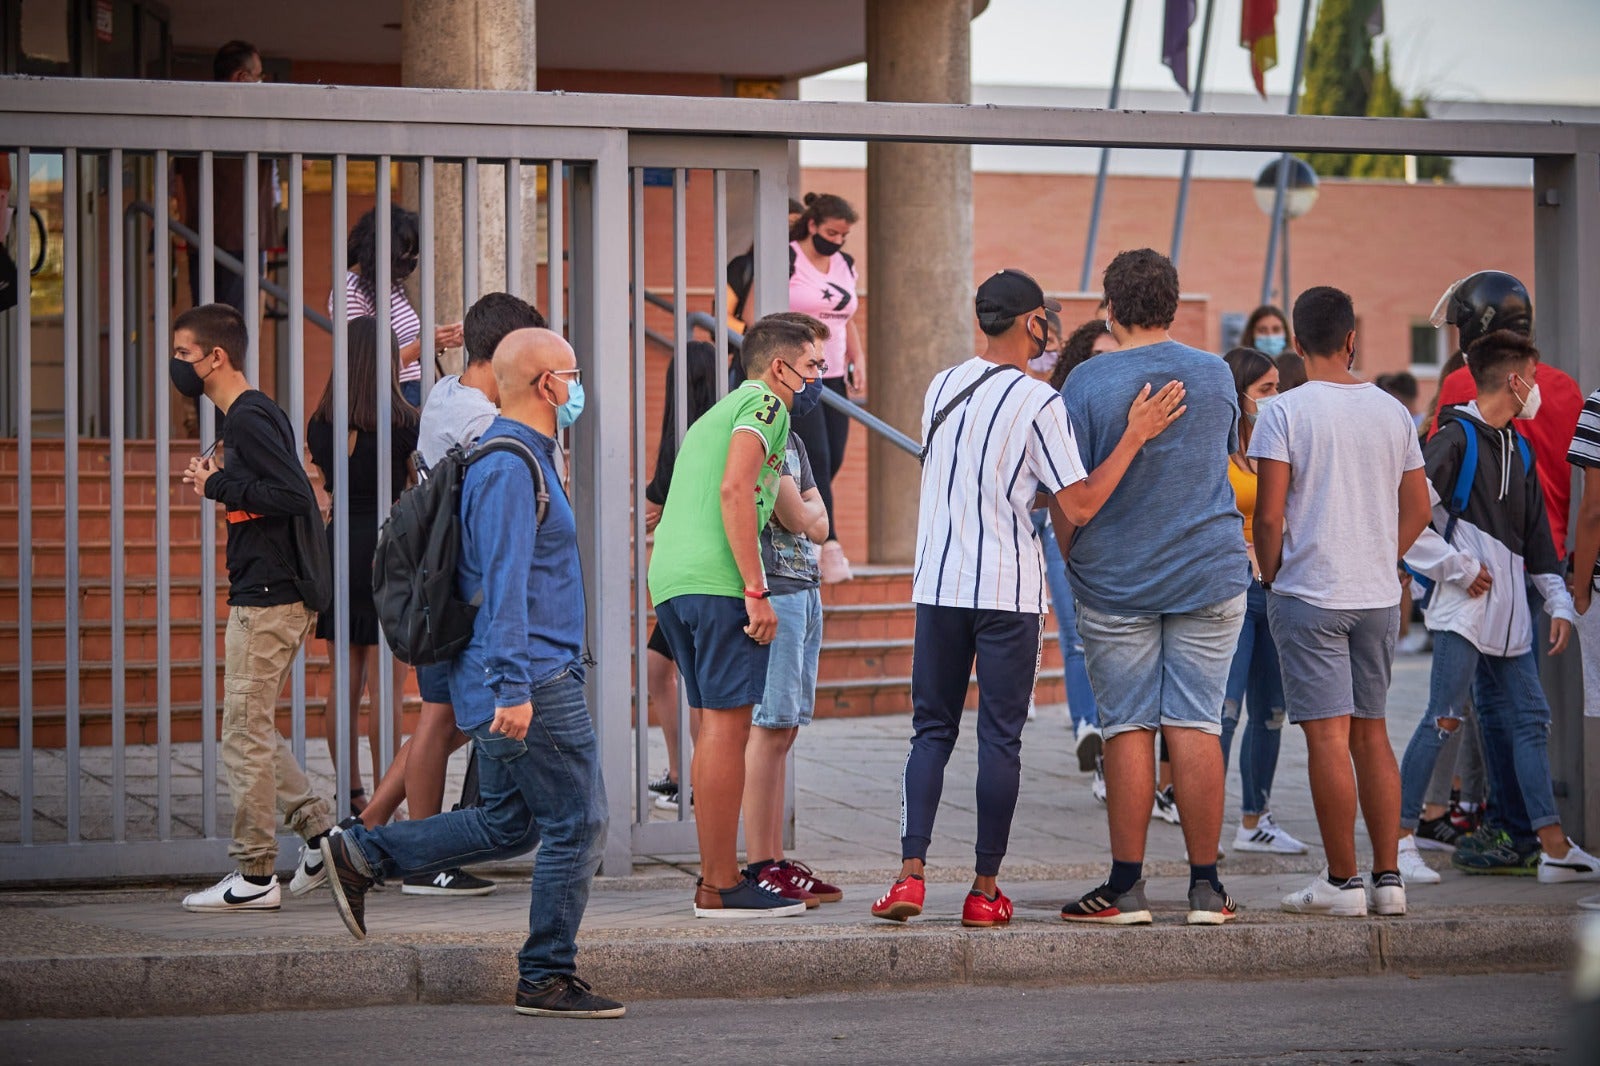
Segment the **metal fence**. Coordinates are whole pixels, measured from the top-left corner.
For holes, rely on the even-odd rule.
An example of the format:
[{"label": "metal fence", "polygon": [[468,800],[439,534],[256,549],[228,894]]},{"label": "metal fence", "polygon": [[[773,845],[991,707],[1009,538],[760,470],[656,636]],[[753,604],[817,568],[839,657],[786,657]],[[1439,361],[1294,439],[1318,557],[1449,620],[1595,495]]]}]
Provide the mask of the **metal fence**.
[{"label": "metal fence", "polygon": [[[1164,114],[899,104],[836,104],[310,87],[20,80],[0,82],[0,142],[19,151],[18,217],[28,218],[31,160],[61,160],[59,367],[37,360],[29,292],[10,315],[17,550],[13,590],[18,638],[14,707],[0,706],[15,721],[16,750],[0,752],[0,791],[16,790],[16,817],[0,816],[0,881],[215,872],[225,860],[216,756],[216,520],[173,488],[174,420],[163,367],[174,305],[169,172],[175,158],[197,158],[202,212],[197,253],[207,263],[217,251],[210,207],[218,160],[241,160],[244,175],[276,158],[288,189],[278,394],[298,433],[305,427],[308,245],[319,224],[328,226],[334,440],[345,439],[346,311],[342,285],[352,166],[373,167],[372,201],[382,219],[396,194],[391,165],[421,214],[419,301],[426,384],[433,374],[427,343],[435,323],[460,311],[435,306],[436,281],[457,272],[464,308],[485,286],[484,240],[501,228],[480,216],[487,167],[504,179],[502,248],[493,275],[538,304],[572,342],[590,389],[590,411],[570,435],[571,493],[579,521],[591,644],[602,661],[589,682],[613,820],[602,872],[625,874],[636,856],[694,853],[691,812],[653,821],[648,801],[644,485],[651,473],[643,387],[649,338],[646,185],[667,173],[671,191],[670,323],[681,435],[691,310],[690,262],[708,262],[717,350],[727,351],[727,308],[720,275],[733,228],[752,234],[758,313],[782,308],[789,143],[799,138],[1011,144],[1508,155],[1533,157],[1541,347],[1588,385],[1600,384],[1600,307],[1600,128],[1559,124]],[[193,819],[174,788],[177,650],[198,656],[199,749]],[[91,573],[83,493],[104,454],[107,573]],[[339,607],[348,608],[348,488],[343,450],[334,449]],[[252,295],[262,279],[255,182],[244,181],[245,246],[237,259]],[[349,750],[344,639],[335,647],[327,701],[340,751]],[[524,211],[543,211],[547,221],[545,290],[526,272]],[[331,171],[327,220],[307,215],[304,162],[325,163]],[[303,660],[296,667],[289,720],[296,756],[306,757],[307,680]],[[129,619],[130,560],[148,561],[153,617]],[[690,233],[685,205],[691,183],[710,182],[713,232]],[[435,189],[446,179],[463,191],[447,228],[437,216]],[[387,456],[388,361],[379,359],[380,450]],[[251,313],[250,375],[260,381],[262,317]],[[88,769],[84,731],[102,720],[110,726]],[[388,227],[380,226],[378,291],[388,287]],[[128,724],[153,719],[153,744],[130,744]],[[16,258],[29,262],[33,227],[16,226]],[[63,634],[58,661],[35,654],[55,629]],[[197,449],[211,445],[212,417],[200,412]],[[129,531],[149,514],[149,551]],[[85,825],[87,802],[104,803],[104,821]],[[530,197],[524,175],[538,171],[547,191]],[[211,270],[200,270],[200,300],[212,297]],[[36,398],[59,382],[59,410]],[[691,256],[692,241],[709,243],[709,257]],[[735,206],[731,184],[749,191]]]}]

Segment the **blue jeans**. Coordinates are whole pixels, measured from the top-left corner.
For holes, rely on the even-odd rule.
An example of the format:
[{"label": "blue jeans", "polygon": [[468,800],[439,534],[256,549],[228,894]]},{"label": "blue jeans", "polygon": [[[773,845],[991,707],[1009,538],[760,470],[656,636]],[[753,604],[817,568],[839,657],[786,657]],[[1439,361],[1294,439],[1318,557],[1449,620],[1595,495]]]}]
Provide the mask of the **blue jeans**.
[{"label": "blue jeans", "polygon": [[400,390],[405,399],[415,408],[420,409],[422,402],[420,378],[399,383]]},{"label": "blue jeans", "polygon": [[533,718],[524,741],[490,732],[489,722],[466,730],[475,743],[482,806],[367,830],[358,826],[346,831],[376,873],[385,876],[409,876],[515,857],[539,846],[533,873],[528,937],[518,955],[521,980],[534,984],[557,974],[575,974],[576,937],[604,845],[608,815],[595,736],[581,684],[567,671],[532,688]]},{"label": "blue jeans", "polygon": [[752,720],[756,727],[779,730],[811,724],[814,709],[817,672],[823,633],[823,616],[819,588],[814,587],[790,593],[773,595],[769,601],[778,619],[778,630],[769,647],[768,667],[762,701],[753,707]]},{"label": "blue jeans", "polygon": [[1253,580],[1248,590],[1245,617],[1228,676],[1223,704],[1221,744],[1225,770],[1243,702],[1248,714],[1248,722],[1240,746],[1241,813],[1258,816],[1266,811],[1278,761],[1285,712],[1283,685],[1277,651],[1267,619],[1266,594],[1259,582]]},{"label": "blue jeans", "polygon": [[1098,709],[1085,665],[1083,642],[1078,632],[1075,603],[1067,577],[1065,564],[1051,526],[1047,511],[1037,510],[1031,513],[1035,532],[1041,539],[1046,565],[1046,575],[1051,607],[1055,614],[1058,630],[1058,638],[1063,661],[1066,692],[1072,724],[1076,727],[1085,724],[1098,726]]}]

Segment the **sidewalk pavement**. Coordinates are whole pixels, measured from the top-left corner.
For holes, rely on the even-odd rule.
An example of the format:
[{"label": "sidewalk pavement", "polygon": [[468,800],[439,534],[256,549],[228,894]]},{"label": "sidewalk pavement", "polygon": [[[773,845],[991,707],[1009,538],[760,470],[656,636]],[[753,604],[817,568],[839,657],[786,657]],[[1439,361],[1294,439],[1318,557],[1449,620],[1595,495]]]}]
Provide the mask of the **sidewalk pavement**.
[{"label": "sidewalk pavement", "polygon": [[[1126,929],[1068,926],[1058,918],[1059,906],[1102,880],[1108,864],[1104,814],[1078,770],[1061,707],[1043,707],[1024,735],[1022,794],[1002,883],[1018,914],[1009,930],[965,930],[958,924],[975,834],[973,742],[964,737],[951,764],[930,862],[925,916],[904,926],[872,919],[866,911],[898,866],[898,775],[910,729],[905,717],[820,721],[802,733],[797,756],[797,857],[843,887],[846,898],[793,919],[722,923],[692,918],[692,867],[669,861],[643,866],[633,878],[597,880],[580,937],[580,970],[600,991],[628,998],[783,995],[958,983],[1096,983],[1203,977],[1239,979],[1380,972],[1459,973],[1561,968],[1569,958],[1578,900],[1600,893],[1600,885],[1542,886],[1530,878],[1467,877],[1433,856],[1444,883],[1411,888],[1409,917],[1393,919],[1315,919],[1283,914],[1277,901],[1317,872],[1323,863],[1306,788],[1304,745],[1297,730],[1285,728],[1273,808],[1278,821],[1312,847],[1306,856],[1263,856],[1230,851],[1237,810],[1237,772],[1231,774],[1222,878],[1244,909],[1237,923],[1218,929],[1182,925],[1187,880],[1180,829],[1153,822],[1147,865],[1156,926]],[[515,953],[526,934],[530,858],[489,870],[501,884],[492,896],[467,900],[403,896],[395,884],[368,897],[369,940],[358,944],[342,927],[326,890],[292,899],[274,914],[191,915],[177,905],[191,887],[0,894],[0,1017],[206,1013],[408,1003],[509,1002],[515,978]],[[1426,698],[1428,659],[1401,660],[1391,692],[1391,732],[1400,751]]]}]

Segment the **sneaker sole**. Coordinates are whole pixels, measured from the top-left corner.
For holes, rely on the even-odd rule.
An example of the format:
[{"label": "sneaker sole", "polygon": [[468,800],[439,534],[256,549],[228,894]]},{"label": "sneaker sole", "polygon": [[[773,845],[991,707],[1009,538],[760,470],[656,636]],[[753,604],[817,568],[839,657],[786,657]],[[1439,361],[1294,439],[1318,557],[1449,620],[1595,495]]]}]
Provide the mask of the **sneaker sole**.
[{"label": "sneaker sole", "polygon": [[1092,772],[1096,766],[1096,761],[1103,751],[1103,738],[1098,735],[1089,735],[1077,744],[1077,754],[1080,772]]},{"label": "sneaker sole", "polygon": [[703,908],[695,905],[693,915],[697,918],[724,918],[741,920],[786,917],[792,917],[804,914],[807,908],[804,903],[797,902],[792,904],[774,908]]},{"label": "sneaker sole", "polygon": [[1546,876],[1545,869],[1541,868],[1537,875],[1538,882],[1542,884],[1560,884],[1590,882],[1600,881],[1600,874],[1589,874],[1560,872],[1554,876]]},{"label": "sneaker sole", "polygon": [[679,804],[677,800],[664,797],[659,797],[654,800],[653,805],[654,809],[658,810],[675,812],[679,810]]},{"label": "sneaker sole", "polygon": [[921,905],[904,901],[900,901],[892,904],[888,907],[882,910],[873,909],[871,912],[874,917],[900,922],[904,922],[913,917],[919,916],[923,909]]},{"label": "sneaker sole", "polygon": [[1076,916],[1062,915],[1062,919],[1069,922],[1088,924],[1119,925],[1144,925],[1153,924],[1153,918],[1151,912],[1147,910],[1123,912],[1114,915]]},{"label": "sneaker sole", "polygon": [[1010,919],[979,920],[963,917],[961,923],[963,927],[972,928],[993,928],[1006,926],[1010,924]]},{"label": "sneaker sole", "polygon": [[1296,855],[1305,854],[1309,851],[1304,845],[1294,848],[1283,848],[1249,842],[1242,842],[1236,839],[1234,846],[1235,851],[1255,853],[1287,855]]},{"label": "sneaker sole", "polygon": [[1281,904],[1281,910],[1286,913],[1298,914],[1310,916],[1345,917],[1352,917],[1359,918],[1368,916],[1368,907],[1364,904],[1359,907],[1345,906],[1309,907],[1298,905],[1285,904]]},{"label": "sneaker sole", "polygon": [[1186,921],[1188,925],[1203,925],[1218,926],[1233,920],[1237,917],[1237,911],[1232,911],[1189,910]]},{"label": "sneaker sole", "polygon": [[184,902],[183,909],[191,913],[203,913],[216,914],[238,912],[262,912],[277,911],[281,909],[281,903],[265,904],[244,903],[240,904],[202,905],[191,905]]},{"label": "sneaker sole", "polygon": [[442,888],[436,885],[429,884],[416,886],[410,885],[403,885],[400,892],[404,895],[462,897],[474,897],[483,896],[493,893],[497,886],[493,884],[481,887],[467,888]]},{"label": "sneaker sole", "polygon": [[1519,866],[1489,867],[1485,868],[1457,865],[1453,863],[1452,868],[1468,875],[1477,876],[1536,876],[1536,870],[1527,867]]},{"label": "sneaker sole", "polygon": [[842,901],[844,895],[842,890],[837,892],[823,894],[811,893],[812,897],[819,902],[824,903],[832,903]]},{"label": "sneaker sole", "polygon": [[[358,940],[364,940],[367,932],[355,919],[340,879],[335,876],[328,876],[326,880],[335,901],[341,919],[349,932]],[[331,872],[334,868],[331,847],[326,837],[320,844],[325,871]]]},{"label": "sneaker sole", "polygon": [[597,1010],[578,1011],[574,1010],[554,1010],[531,1007],[515,1006],[514,1010],[518,1015],[581,1020],[624,1018],[626,1011],[626,1006]]},{"label": "sneaker sole", "polygon": [[298,886],[291,883],[288,889],[291,896],[300,897],[323,886],[326,880],[326,867],[323,867],[322,872]]}]

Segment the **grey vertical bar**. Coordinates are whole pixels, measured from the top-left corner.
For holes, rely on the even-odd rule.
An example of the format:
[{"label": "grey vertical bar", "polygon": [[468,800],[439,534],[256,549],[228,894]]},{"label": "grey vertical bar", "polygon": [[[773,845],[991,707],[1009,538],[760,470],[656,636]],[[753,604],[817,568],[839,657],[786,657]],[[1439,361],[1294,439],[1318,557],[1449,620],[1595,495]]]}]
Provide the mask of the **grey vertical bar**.
[{"label": "grey vertical bar", "polygon": [[462,187],[462,249],[463,309],[467,308],[479,298],[479,268],[480,246],[479,221],[478,161],[474,158],[469,158],[463,162]]},{"label": "grey vertical bar", "polygon": [[[726,271],[728,258],[727,215],[727,171],[718,169],[714,174],[713,195],[714,204],[713,313],[715,320],[714,341],[717,353],[717,367],[722,367],[727,359],[729,350],[729,338]],[[725,397],[728,390],[728,374],[719,372],[714,376],[715,394],[719,400]]]},{"label": "grey vertical bar", "polygon": [[[32,412],[31,313],[31,281],[29,267],[32,261],[30,210],[30,150],[22,145],[17,149],[18,169],[14,182],[17,279],[19,288],[14,316],[16,372],[17,494],[18,518],[18,666],[20,793],[20,844],[33,843],[34,776],[33,757],[33,701]],[[68,569],[76,567],[76,558],[67,559]],[[109,228],[119,230],[116,220]]]},{"label": "grey vertical bar", "polygon": [[521,168],[519,159],[508,159],[504,165],[505,181],[505,260],[506,291],[514,295],[520,295],[522,288],[521,235]]},{"label": "grey vertical bar", "polygon": [[[118,339],[112,343],[123,364],[124,381],[139,381],[136,351],[140,321],[137,282],[140,264],[137,216],[130,211],[115,215],[107,212],[108,225],[120,218],[123,238],[121,267],[122,305],[124,309],[123,328]],[[124,395],[124,431],[138,433],[138,398],[136,389],[128,389]],[[133,181],[137,189],[137,174]]]},{"label": "grey vertical bar", "polygon": [[434,339],[436,322],[434,202],[434,160],[432,156],[421,159],[419,166],[419,296],[420,339],[422,343],[421,366],[422,395],[425,403],[437,375],[433,353],[437,350]]},{"label": "grey vertical bar", "polygon": [[332,729],[338,756],[335,761],[336,807],[340,819],[350,815],[350,773],[352,733],[349,727],[350,702],[347,677],[349,669],[349,599],[348,430],[348,288],[344,281],[346,268],[343,236],[348,232],[348,159],[342,154],[334,157],[331,230],[336,239],[332,242],[333,312],[333,356],[331,369],[333,414],[333,459],[334,467],[333,520],[335,532],[333,559],[335,594],[335,629],[331,700],[334,722],[328,723],[325,709],[324,729]]},{"label": "grey vertical bar", "polygon": [[[202,744],[202,835],[209,839],[217,834],[217,701],[216,692],[217,652],[216,584],[217,522],[215,504],[201,498],[201,578]],[[200,227],[199,303],[203,305],[214,301],[214,154],[208,151],[200,153],[198,212]],[[198,403],[199,434],[203,452],[215,443],[216,409],[208,398],[201,397]]]},{"label": "grey vertical bar", "polygon": [[[305,408],[304,354],[305,301],[304,296],[305,274],[303,156],[294,152],[289,161],[288,303],[286,328],[288,332],[289,385],[288,408],[295,439],[297,457],[304,456]],[[303,767],[306,760],[306,653],[303,641],[295,656],[292,678],[291,743],[294,756]]]},{"label": "grey vertical bar", "polygon": [[563,160],[557,159],[549,161],[547,169],[547,273],[548,297],[546,315],[548,327],[556,333],[565,333],[565,297],[564,258],[566,245],[565,220],[565,165]]},{"label": "grey vertical bar", "polygon": [[120,844],[126,837],[125,725],[126,709],[125,559],[124,548],[126,540],[125,447],[127,381],[124,356],[126,309],[123,303],[123,277],[126,267],[122,214],[123,196],[123,152],[119,149],[110,150],[108,195],[106,215],[110,243],[108,261],[109,334],[113,348],[108,360],[110,376],[110,528],[112,644],[112,840]]},{"label": "grey vertical bar", "polygon": [[[648,560],[644,488],[647,482],[646,419],[644,388],[637,389],[633,405],[633,462],[637,475],[632,482],[634,566],[635,671],[634,732],[634,823],[648,822],[651,801],[648,790],[649,770],[649,728],[647,643],[648,591],[646,578]],[[646,381],[645,287],[643,170],[637,168],[630,170],[631,260],[632,379],[639,384]],[[664,729],[666,709],[661,709]]]},{"label": "grey vertical bar", "polygon": [[77,150],[68,148],[63,155],[63,324],[65,516],[66,574],[65,588],[66,668],[66,761],[67,843],[76,843],[81,839],[80,708],[79,566],[79,453],[80,411],[79,387],[80,369],[80,245],[79,160]]},{"label": "grey vertical bar", "polygon": [[754,291],[756,295],[755,317],[787,310],[788,305],[787,266],[787,204],[789,197],[787,154],[782,142],[766,142],[771,146],[766,149],[755,175],[754,213],[753,217],[755,254]]},{"label": "grey vertical bar", "polygon": [[[673,363],[675,418],[675,440],[680,449],[688,427],[688,389],[687,266],[686,169],[679,167],[673,171]],[[677,688],[678,743],[680,791],[690,780],[691,741],[690,714],[685,685]],[[688,821],[692,805],[679,801],[678,821]]]},{"label": "grey vertical bar", "polygon": [[246,322],[249,340],[246,363],[246,375],[253,386],[260,387],[260,298],[259,165],[259,154],[253,151],[246,153],[242,176],[242,187],[244,248],[242,252],[244,301],[243,316]]},{"label": "grey vertical bar", "polygon": [[[1194,156],[1194,149],[1186,149],[1184,153],[1174,224],[1170,258],[1175,268],[1180,260]],[[1216,0],[1205,0],[1206,6],[1194,85],[1189,108],[1190,113],[1198,112],[1201,108],[1205,75],[1210,43]]]},{"label": "grey vertical bar", "polygon": [[[157,836],[163,841],[172,839],[171,771],[172,715],[171,512],[173,493],[171,474],[171,391],[163,378],[154,381],[157,598],[157,728]],[[171,238],[169,230],[168,153],[164,150],[155,151],[154,196],[155,219],[153,225],[154,264],[152,289],[153,325],[150,348],[153,353],[169,342],[171,310]]]},{"label": "grey vertical bar", "polygon": [[[1284,217],[1288,180],[1292,157],[1290,153],[1284,152],[1279,160],[1272,216],[1261,290],[1260,304],[1270,303],[1273,276],[1280,232]],[[1303,77],[1307,39],[1309,32],[1310,0],[1302,0],[1293,77],[1288,98],[1287,113],[1292,115],[1298,112],[1301,81]],[[1288,303],[1288,293],[1284,292],[1284,302]]]},{"label": "grey vertical bar", "polygon": [[[1105,147],[1101,151],[1085,248],[1085,252],[1080,274],[1079,290],[1085,292],[1089,290],[1108,173],[1111,148]],[[1120,98],[1121,84],[1134,0],[1125,0],[1117,53],[1108,105],[1109,109],[1116,110]]]},{"label": "grey vertical bar", "polygon": [[[378,340],[375,372],[378,502],[376,521],[380,526],[388,511],[392,483],[391,456],[392,444],[391,419],[392,345],[392,229],[390,222],[392,193],[390,159],[385,154],[376,160],[376,274],[375,284]],[[372,783],[375,789],[392,760],[395,748],[395,713],[400,694],[394,691],[392,655],[385,641],[379,640],[378,700],[370,712],[378,716],[379,751],[373,754]],[[423,343],[418,355],[432,349]],[[347,478],[340,477],[341,486],[348,485]]]}]

